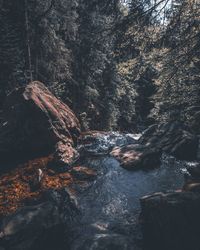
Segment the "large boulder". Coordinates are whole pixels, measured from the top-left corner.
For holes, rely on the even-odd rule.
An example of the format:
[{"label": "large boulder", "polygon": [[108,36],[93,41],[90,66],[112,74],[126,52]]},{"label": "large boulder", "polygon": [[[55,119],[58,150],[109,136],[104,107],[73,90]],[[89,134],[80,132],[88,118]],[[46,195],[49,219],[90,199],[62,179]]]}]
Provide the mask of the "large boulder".
[{"label": "large boulder", "polygon": [[160,160],[161,152],[158,150],[154,150],[154,148],[150,149],[141,145],[135,144],[131,144],[133,145],[129,145],[122,147],[117,147],[112,150],[111,155],[117,159],[120,162],[121,166],[129,170],[146,169],[154,168],[159,166],[160,164]]},{"label": "large boulder", "polygon": [[196,160],[198,157],[199,141],[199,137],[190,132],[189,128],[188,128],[179,122],[175,121],[172,121],[167,123],[158,125],[153,125],[148,128],[143,134],[137,142],[137,144],[114,148],[111,153],[111,155],[118,159],[123,167],[132,170],[144,168],[148,169],[159,166],[160,162],[160,157],[163,153],[171,155],[181,160]]},{"label": "large boulder", "polygon": [[200,206],[200,196],[199,192],[182,192],[178,191],[180,192],[159,193],[141,198],[141,210],[142,208],[141,218],[145,247],[144,245],[144,249],[149,250],[191,250],[189,249],[197,250],[199,249],[200,241],[199,235],[200,213],[199,214]]},{"label": "large boulder", "polygon": [[7,216],[2,219],[0,227],[0,248],[14,250],[53,249],[63,249],[65,243],[67,244],[68,237],[67,232],[78,219],[79,211],[75,198],[65,189],[62,189],[58,191],[48,191],[38,200],[36,204],[30,204],[27,206],[22,208],[15,213]]},{"label": "large boulder", "polygon": [[197,162],[187,166],[187,172],[185,172],[185,181],[182,190],[172,191],[161,193],[157,193],[145,196],[140,200],[141,204],[141,221],[144,239],[144,249],[149,250],[187,250],[191,249],[198,250],[200,243],[199,235],[200,213],[199,214],[200,206],[200,166]]},{"label": "large boulder", "polygon": [[78,120],[75,115],[69,107],[58,99],[40,82],[33,82],[24,87],[18,88],[8,95],[3,108],[2,119],[0,126],[0,160],[12,160],[21,159],[24,157],[28,158],[46,154],[49,153],[55,153],[55,158],[69,164],[73,162],[76,158],[78,154],[74,148],[75,145],[80,133],[80,125]]},{"label": "large boulder", "polygon": [[197,159],[198,147],[199,140],[197,136],[192,133],[191,133],[190,129],[183,124],[177,121],[172,121],[167,123],[166,123],[158,125],[159,126],[154,125],[145,131],[143,135],[140,139],[140,143],[150,149],[154,148],[155,150],[163,152],[173,156],[181,160],[193,160]]}]

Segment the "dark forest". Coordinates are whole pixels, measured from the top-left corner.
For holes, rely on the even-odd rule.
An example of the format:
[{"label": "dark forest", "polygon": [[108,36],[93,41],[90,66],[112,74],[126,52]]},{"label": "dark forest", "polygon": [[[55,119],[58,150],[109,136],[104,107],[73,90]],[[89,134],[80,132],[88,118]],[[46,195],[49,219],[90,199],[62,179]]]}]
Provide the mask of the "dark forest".
[{"label": "dark forest", "polygon": [[22,0],[0,0],[0,250],[192,250],[200,250],[199,228],[200,222],[200,0]]}]

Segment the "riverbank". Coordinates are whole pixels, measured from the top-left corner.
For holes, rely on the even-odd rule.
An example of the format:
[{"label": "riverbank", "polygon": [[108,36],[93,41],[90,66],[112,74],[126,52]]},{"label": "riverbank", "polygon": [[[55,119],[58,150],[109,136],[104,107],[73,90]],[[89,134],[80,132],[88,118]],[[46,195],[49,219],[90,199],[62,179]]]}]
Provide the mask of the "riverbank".
[{"label": "riverbank", "polygon": [[[5,250],[29,250],[56,249],[85,250],[116,249],[125,250],[160,249],[166,239],[166,250],[183,250],[181,240],[184,235],[184,250],[187,250],[193,237],[195,246],[198,241],[196,236],[197,230],[195,219],[199,220],[196,212],[199,208],[200,174],[198,162],[199,152],[199,137],[191,133],[186,126],[174,121],[164,124],[152,126],[141,134],[129,134],[117,132],[105,132],[95,131],[81,132],[79,122],[72,110],[51,94],[41,83],[35,82],[13,93],[12,103],[8,100],[4,113],[4,120],[1,124],[1,138],[0,151],[14,157],[4,158],[1,164],[0,189],[0,212],[1,216],[0,231],[0,246]],[[187,233],[187,229],[181,230],[182,234],[169,238],[175,222],[177,231],[183,224],[193,228],[191,235]],[[13,137],[6,137],[6,131],[12,131]],[[21,159],[21,164],[17,163],[22,153],[27,153]],[[9,163],[9,168],[4,166],[3,162]],[[185,208],[189,215],[184,217]],[[183,160],[196,160],[191,163]]]}]

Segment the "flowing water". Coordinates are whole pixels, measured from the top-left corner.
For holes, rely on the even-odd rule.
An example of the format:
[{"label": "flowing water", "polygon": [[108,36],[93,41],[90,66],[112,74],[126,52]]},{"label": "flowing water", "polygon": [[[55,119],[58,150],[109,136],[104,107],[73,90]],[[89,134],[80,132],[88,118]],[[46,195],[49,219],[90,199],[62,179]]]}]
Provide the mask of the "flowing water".
[{"label": "flowing water", "polygon": [[[182,171],[184,171],[185,163],[177,161],[173,157],[163,156],[161,168],[147,171],[128,171],[122,168],[116,160],[108,155],[101,155],[103,156],[89,157],[84,161],[84,165],[98,171],[98,179],[88,188],[80,193],[78,201],[81,212],[81,217],[79,225],[74,227],[72,231],[74,236],[72,240],[70,249],[77,250],[135,250],[142,249],[142,239],[141,230],[139,224],[140,204],[139,200],[142,196],[162,191],[171,190],[175,190],[182,187],[183,183],[183,176]],[[95,152],[98,154],[98,150]]]}]

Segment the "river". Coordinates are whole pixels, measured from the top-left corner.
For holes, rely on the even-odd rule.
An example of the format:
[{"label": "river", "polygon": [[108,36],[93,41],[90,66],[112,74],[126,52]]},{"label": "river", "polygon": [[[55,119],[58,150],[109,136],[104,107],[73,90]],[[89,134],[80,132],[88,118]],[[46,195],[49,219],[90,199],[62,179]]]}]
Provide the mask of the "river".
[{"label": "river", "polygon": [[[151,193],[178,189],[182,187],[184,179],[183,174],[186,163],[179,161],[172,157],[166,156],[162,156],[162,165],[158,168],[153,170],[145,171],[140,170],[131,172],[124,169],[120,166],[117,160],[105,154],[106,155],[87,156],[84,161],[83,165],[96,170],[99,173],[97,179],[87,188],[83,191],[77,190],[78,194],[78,202],[81,212],[80,221],[69,234],[73,236],[70,241],[70,249],[75,250],[141,250],[143,243],[141,230],[139,222],[140,208],[140,198]],[[93,144],[93,149],[96,147]],[[97,148],[102,150],[102,147]],[[99,153],[97,149],[96,153]]]}]

